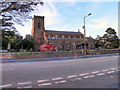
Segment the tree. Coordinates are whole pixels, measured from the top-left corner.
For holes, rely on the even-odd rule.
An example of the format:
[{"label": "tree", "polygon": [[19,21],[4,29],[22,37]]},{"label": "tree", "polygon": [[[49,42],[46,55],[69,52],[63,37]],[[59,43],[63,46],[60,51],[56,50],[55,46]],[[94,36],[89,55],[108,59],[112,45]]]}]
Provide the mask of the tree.
[{"label": "tree", "polygon": [[106,33],[107,38],[106,41],[107,48],[118,48],[119,46],[119,40],[117,35],[116,34],[115,30],[111,28],[108,28],[106,31],[107,35]]},{"label": "tree", "polygon": [[31,16],[29,16],[30,12],[34,11],[34,10],[38,4],[43,5],[43,2],[42,1],[38,2],[9,2],[5,1],[7,2],[0,2],[0,23],[1,21],[0,26],[2,26],[2,28],[0,29],[5,30],[9,30],[13,29],[13,30],[15,29],[14,24],[16,23],[22,25],[24,24],[22,22],[28,19],[31,19]]},{"label": "tree", "polygon": [[97,37],[95,39],[95,47],[98,48],[100,47],[100,38],[101,38],[98,34]]},{"label": "tree", "polygon": [[2,2],[1,0],[0,5],[0,27],[1,25],[0,30],[2,30],[2,49],[7,49],[8,43],[12,44],[11,45],[11,48],[17,50],[18,52],[21,47],[22,40],[22,36],[21,36],[17,34],[16,33],[14,25],[17,24],[23,25],[23,21],[25,21],[29,19],[31,19],[30,13],[35,10],[38,4],[43,5],[43,2],[42,1],[34,2],[8,2],[6,1]]},{"label": "tree", "polygon": [[29,50],[31,49],[34,50],[34,40],[30,34],[28,37],[27,37],[23,39],[24,38],[15,31],[16,30],[12,31],[6,31],[2,30],[2,48],[3,50],[7,50],[8,44],[9,42],[11,47],[10,48],[11,50],[14,49],[14,51],[20,51],[20,49],[24,49]]},{"label": "tree", "polygon": [[13,50],[18,51],[22,48],[22,44],[23,38],[21,35],[16,34],[12,39],[11,37],[11,42],[12,40],[11,45],[11,49],[15,49]]},{"label": "tree", "polygon": [[31,36],[24,38],[23,42],[22,40],[23,49],[30,50],[30,49],[34,50],[34,40],[32,36]]},{"label": "tree", "polygon": [[110,28],[109,28],[105,31],[107,34],[108,35],[114,34],[115,36],[116,33],[114,29]]},{"label": "tree", "polygon": [[7,50],[8,44],[9,42],[11,46],[11,49],[13,49],[17,51],[19,51],[19,49],[20,49],[22,45],[21,46],[23,38],[23,37],[18,34],[17,31],[13,30],[15,31],[6,31],[2,30],[2,49],[3,49]]},{"label": "tree", "polygon": [[6,31],[2,30],[2,49],[5,49],[6,50],[9,42],[10,44],[12,41],[11,40],[12,36],[13,38],[15,34],[15,31]]},{"label": "tree", "polygon": [[97,37],[95,40],[95,44],[96,48],[102,47],[100,48],[106,48],[111,49],[120,47],[119,46],[119,40],[117,35],[116,34],[115,30],[111,28],[107,28],[107,30],[105,32],[107,33],[105,34],[101,37],[98,39]]}]

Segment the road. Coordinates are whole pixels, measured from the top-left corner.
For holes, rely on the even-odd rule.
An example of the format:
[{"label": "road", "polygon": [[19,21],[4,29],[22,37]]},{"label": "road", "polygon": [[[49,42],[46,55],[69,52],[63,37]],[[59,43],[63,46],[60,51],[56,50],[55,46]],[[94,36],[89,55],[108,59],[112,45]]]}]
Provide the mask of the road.
[{"label": "road", "polygon": [[118,65],[118,56],[106,56],[102,57],[98,57],[88,58],[76,59],[52,61],[46,61],[28,62],[10,63],[3,63],[2,66],[2,84],[0,87],[1,88],[118,88],[118,72],[120,67]]}]

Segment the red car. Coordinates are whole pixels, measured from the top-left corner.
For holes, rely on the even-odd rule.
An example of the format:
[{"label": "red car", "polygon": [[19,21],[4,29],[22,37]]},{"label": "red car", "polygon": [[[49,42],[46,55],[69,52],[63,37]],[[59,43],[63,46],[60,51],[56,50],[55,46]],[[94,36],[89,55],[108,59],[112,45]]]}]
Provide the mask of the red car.
[{"label": "red car", "polygon": [[44,44],[40,46],[40,51],[55,51],[55,46],[51,44]]}]

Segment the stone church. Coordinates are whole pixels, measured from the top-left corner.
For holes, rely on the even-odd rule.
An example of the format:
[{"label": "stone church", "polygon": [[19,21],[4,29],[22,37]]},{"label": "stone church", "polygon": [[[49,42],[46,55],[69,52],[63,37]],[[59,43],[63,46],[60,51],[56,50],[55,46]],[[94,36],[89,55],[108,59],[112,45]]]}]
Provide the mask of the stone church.
[{"label": "stone church", "polygon": [[51,44],[55,45],[56,51],[60,51],[64,50],[62,51],[76,50],[83,49],[84,47],[84,43],[86,42],[87,49],[93,49],[95,48],[94,39],[91,37],[87,37],[87,40],[84,40],[84,36],[78,29],[78,32],[66,31],[49,30],[45,30],[44,20],[44,16],[35,16],[35,14],[32,20],[32,37],[34,38],[35,44],[35,50],[40,50],[40,45],[47,43],[51,43]]}]

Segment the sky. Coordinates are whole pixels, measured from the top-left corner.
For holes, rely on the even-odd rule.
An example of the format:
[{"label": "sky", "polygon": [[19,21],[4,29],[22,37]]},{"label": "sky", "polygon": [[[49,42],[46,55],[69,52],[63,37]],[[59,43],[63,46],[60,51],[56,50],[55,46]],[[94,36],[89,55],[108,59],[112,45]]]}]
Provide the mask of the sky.
[{"label": "sky", "polygon": [[[82,27],[84,24],[84,16],[86,16],[90,13],[91,13],[91,15],[87,17],[86,17],[85,22],[86,20],[85,26],[86,24],[86,36],[88,37],[90,36],[96,39],[97,35],[102,36],[106,33],[106,29],[110,27],[114,29],[117,33],[118,36],[118,2],[77,2],[71,1],[73,2],[44,2],[44,5],[42,6],[39,5],[35,11],[30,14],[33,18],[34,15],[45,16],[45,30],[49,30],[66,31],[73,31],[77,32],[79,28],[80,32],[84,33],[84,29]],[[24,23],[24,26],[16,25],[15,26],[20,34],[20,36],[21,34],[24,38],[26,34],[31,34],[32,26],[32,20],[30,20],[26,22],[22,22]]]}]

